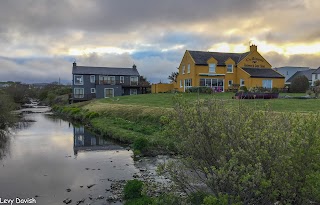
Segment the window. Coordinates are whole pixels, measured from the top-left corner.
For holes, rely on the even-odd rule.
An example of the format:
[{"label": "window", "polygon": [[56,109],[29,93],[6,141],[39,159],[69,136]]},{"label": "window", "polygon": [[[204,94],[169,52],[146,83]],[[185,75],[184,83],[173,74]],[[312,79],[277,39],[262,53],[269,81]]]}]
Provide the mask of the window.
[{"label": "window", "polygon": [[138,77],[136,76],[131,76],[130,79],[130,85],[137,86],[138,84]]},{"label": "window", "polygon": [[137,89],[130,89],[130,95],[137,95]]},{"label": "window", "polygon": [[180,80],[180,88],[183,87],[183,80]]},{"label": "window", "polygon": [[104,95],[105,93],[104,97],[106,98],[109,98],[114,97],[114,89],[112,88],[105,88],[105,89]]},{"label": "window", "polygon": [[211,79],[206,79],[202,78],[204,79],[200,79],[200,86],[210,87],[216,92],[223,92],[224,90],[224,80],[222,79],[213,78]]},{"label": "window", "polygon": [[124,83],[124,76],[120,76],[120,83]]},{"label": "window", "polygon": [[90,83],[95,83],[95,75],[90,75]]},{"label": "window", "polygon": [[83,75],[74,75],[74,85],[83,85]]},{"label": "window", "polygon": [[115,83],[115,76],[100,76],[99,79],[99,84],[109,84],[114,85]]},{"label": "window", "polygon": [[318,74],[315,74],[315,79],[318,79]]},{"label": "window", "polygon": [[263,80],[262,83],[262,87],[265,88],[271,89],[272,87],[272,80]]},{"label": "window", "polygon": [[190,64],[188,64],[188,67],[187,70],[188,68],[187,72],[190,73]]},{"label": "window", "polygon": [[182,69],[182,74],[185,74],[185,66],[183,64]]},{"label": "window", "polygon": [[245,81],[242,79],[240,79],[240,86],[245,86]]},{"label": "window", "polygon": [[228,85],[230,88],[233,84],[233,81],[231,80],[228,81]]},{"label": "window", "polygon": [[233,73],[233,65],[232,64],[228,64],[227,67],[227,73]]},{"label": "window", "polygon": [[74,98],[84,98],[84,88],[74,88]]},{"label": "window", "polygon": [[96,93],[96,89],[95,88],[91,88],[91,93]]},{"label": "window", "polygon": [[209,73],[215,73],[216,71],[216,64],[209,64]]},{"label": "window", "polygon": [[185,84],[185,87],[191,87],[192,85],[192,79],[186,79],[185,82],[184,86]]}]

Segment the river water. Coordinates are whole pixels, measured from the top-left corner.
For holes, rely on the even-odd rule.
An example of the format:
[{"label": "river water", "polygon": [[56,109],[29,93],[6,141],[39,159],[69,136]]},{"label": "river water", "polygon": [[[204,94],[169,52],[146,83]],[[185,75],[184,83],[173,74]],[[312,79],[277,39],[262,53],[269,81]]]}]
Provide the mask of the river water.
[{"label": "river water", "polygon": [[[31,123],[25,128],[19,129],[12,134],[6,150],[5,155],[0,161],[0,200],[22,198],[20,199],[34,198],[38,204],[63,204],[67,198],[72,200],[71,204],[77,204],[78,201],[84,200],[83,204],[109,204],[106,200],[107,197],[112,195],[110,188],[111,184],[118,180],[127,180],[132,179],[134,174],[140,174],[140,170],[136,167],[132,158],[132,151],[122,146],[92,134],[86,130],[81,126],[74,126],[70,123],[60,119],[54,118],[50,115],[43,113],[24,114],[26,118],[36,121]],[[110,204],[122,204],[122,202],[118,201]],[[46,109],[39,109],[40,113]]]}]

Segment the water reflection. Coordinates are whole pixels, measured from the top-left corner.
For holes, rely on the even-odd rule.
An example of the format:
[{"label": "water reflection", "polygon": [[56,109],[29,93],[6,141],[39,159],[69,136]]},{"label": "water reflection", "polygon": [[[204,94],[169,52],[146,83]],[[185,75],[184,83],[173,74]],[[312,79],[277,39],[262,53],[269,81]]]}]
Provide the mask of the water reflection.
[{"label": "water reflection", "polygon": [[8,153],[9,147],[9,135],[8,131],[2,130],[0,130],[0,161],[4,156],[5,158],[7,151]]},{"label": "water reflection", "polygon": [[77,126],[79,127],[74,127],[74,143],[73,145],[74,155],[77,156],[79,152],[103,150],[114,150],[121,149],[121,146],[115,144],[111,142],[104,139],[103,137],[95,135],[88,130],[83,127],[85,126]]}]

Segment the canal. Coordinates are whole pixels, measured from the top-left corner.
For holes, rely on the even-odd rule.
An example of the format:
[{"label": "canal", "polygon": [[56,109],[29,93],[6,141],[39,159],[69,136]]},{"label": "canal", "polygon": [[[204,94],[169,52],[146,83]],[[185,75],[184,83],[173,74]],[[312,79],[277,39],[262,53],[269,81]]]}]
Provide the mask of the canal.
[{"label": "canal", "polygon": [[[61,119],[54,118],[49,113],[27,113],[25,118],[32,122],[23,128],[15,130],[7,143],[5,148],[0,148],[4,155],[0,161],[0,199],[16,199],[17,197],[23,199],[30,199],[34,198],[38,204],[63,204],[67,202],[71,204],[122,204],[120,200],[109,202],[106,200],[115,194],[113,188],[117,189],[117,183],[122,180],[126,180],[133,179],[133,175],[141,175],[141,166],[139,169],[132,159],[132,151],[124,147],[90,133],[82,126],[74,126],[70,123]],[[155,169],[155,166],[144,164],[148,168]],[[44,109],[36,110],[38,112],[47,111]]]}]

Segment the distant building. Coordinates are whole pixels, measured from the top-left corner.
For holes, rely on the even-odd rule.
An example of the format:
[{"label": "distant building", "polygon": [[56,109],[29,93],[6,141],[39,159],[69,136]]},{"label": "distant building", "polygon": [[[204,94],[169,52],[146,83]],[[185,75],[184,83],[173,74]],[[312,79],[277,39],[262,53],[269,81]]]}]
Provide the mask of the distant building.
[{"label": "distant building", "polygon": [[179,73],[176,82],[173,82],[171,87],[164,85],[152,85],[152,92],[164,92],[168,89],[174,89],[181,92],[185,92],[189,87],[209,87],[217,92],[222,92],[230,90],[240,86],[246,86],[247,88],[258,87],[263,87],[268,89],[277,88],[284,88],[285,77],[278,72],[272,69],[270,64],[257,50],[257,45],[251,45],[249,51],[244,53],[225,53],[219,52],[193,51],[187,50],[182,59],[179,68]]},{"label": "distant building", "polygon": [[315,70],[312,74],[312,86],[314,86],[314,82],[318,80],[320,80],[320,66],[319,68]]},{"label": "distant building", "polygon": [[299,76],[305,76],[307,77],[310,84],[311,86],[312,84],[312,75],[314,71],[315,73],[316,69],[307,69],[309,70],[298,71],[285,82],[287,83],[285,84],[290,85],[293,80],[294,79]]},{"label": "distant building", "polygon": [[73,63],[72,73],[73,79],[72,86],[73,94],[72,101],[81,101],[90,100],[94,98],[108,98],[117,96],[128,95],[134,95],[143,93],[144,89],[139,82],[140,75],[135,65],[131,68],[100,67],[81,66],[77,66],[77,64]]},{"label": "distant building", "polygon": [[[307,67],[303,67],[287,66],[283,66],[285,67],[280,67],[272,68],[276,71],[280,73],[284,76],[285,76],[285,81],[287,82],[288,80],[288,79],[292,77],[296,72],[301,71],[309,70],[311,68]],[[289,83],[287,83],[285,83],[287,84]]]}]

